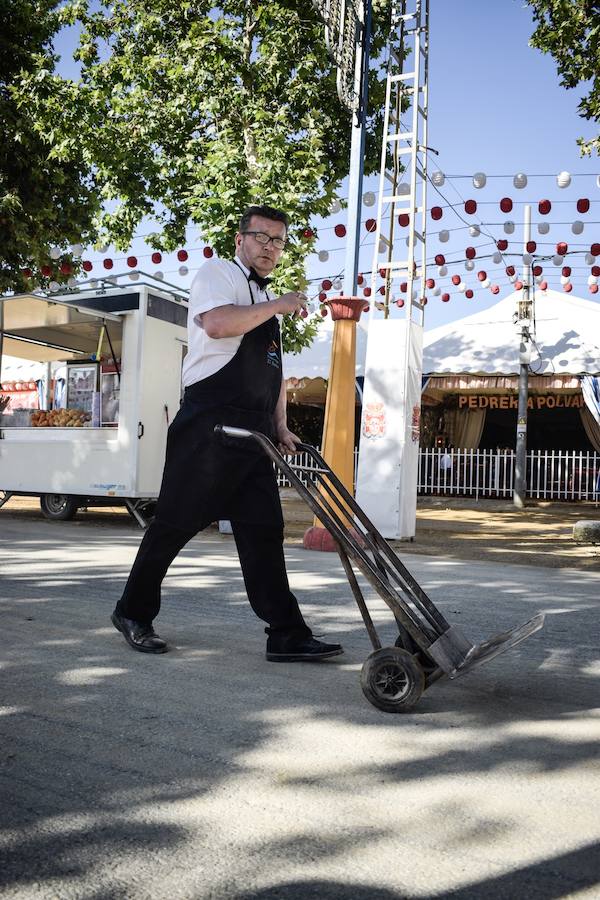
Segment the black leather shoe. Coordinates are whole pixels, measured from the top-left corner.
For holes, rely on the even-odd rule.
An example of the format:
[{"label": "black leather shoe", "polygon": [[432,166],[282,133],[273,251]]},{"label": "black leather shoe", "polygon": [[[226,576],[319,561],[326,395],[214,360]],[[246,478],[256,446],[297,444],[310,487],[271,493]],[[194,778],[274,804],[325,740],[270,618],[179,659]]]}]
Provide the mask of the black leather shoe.
[{"label": "black leather shoe", "polygon": [[339,655],[344,652],[341,645],[322,642],[312,637],[301,639],[278,639],[269,637],[267,641],[266,660],[271,661],[287,662],[304,661],[315,661]]},{"label": "black leather shoe", "polygon": [[132,648],[141,652],[152,653],[164,653],[169,649],[167,643],[155,633],[151,624],[138,622],[124,617],[116,610],[111,614],[111,620],[116,629],[122,633],[126,641]]}]

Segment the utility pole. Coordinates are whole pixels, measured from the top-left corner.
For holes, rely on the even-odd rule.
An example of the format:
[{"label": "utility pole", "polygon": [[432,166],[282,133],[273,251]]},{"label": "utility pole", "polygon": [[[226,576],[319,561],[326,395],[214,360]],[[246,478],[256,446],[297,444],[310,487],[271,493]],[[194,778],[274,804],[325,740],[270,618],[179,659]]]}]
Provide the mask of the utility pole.
[{"label": "utility pole", "polygon": [[[514,319],[519,337],[519,384],[516,438],[515,473],[513,497],[514,506],[522,510],[526,504],[527,476],[527,429],[528,407],[528,379],[533,325],[532,272],[531,262],[524,262],[522,296],[518,303]],[[523,254],[529,256],[527,245],[530,240],[531,226],[531,205],[524,205],[524,227]]]}]

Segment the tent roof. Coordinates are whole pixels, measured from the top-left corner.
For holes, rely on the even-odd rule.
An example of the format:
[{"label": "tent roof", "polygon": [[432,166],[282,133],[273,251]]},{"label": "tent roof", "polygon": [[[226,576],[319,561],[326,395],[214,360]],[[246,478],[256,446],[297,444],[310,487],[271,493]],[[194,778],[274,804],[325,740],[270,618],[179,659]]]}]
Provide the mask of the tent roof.
[{"label": "tent roof", "polygon": [[[283,363],[283,371],[285,379],[294,378],[322,378],[327,379],[329,374],[333,329],[333,322],[329,316],[323,321],[311,346],[298,354],[284,354]],[[361,317],[356,329],[356,376],[364,375],[364,366],[366,350],[368,317]]]},{"label": "tent roof", "polygon": [[[425,333],[424,344],[423,372],[430,375],[453,373],[511,374],[519,372],[518,333],[512,319],[522,292],[514,292],[490,308]],[[536,332],[531,367],[534,374],[600,374],[600,304],[552,290],[537,292],[535,306]]]}]

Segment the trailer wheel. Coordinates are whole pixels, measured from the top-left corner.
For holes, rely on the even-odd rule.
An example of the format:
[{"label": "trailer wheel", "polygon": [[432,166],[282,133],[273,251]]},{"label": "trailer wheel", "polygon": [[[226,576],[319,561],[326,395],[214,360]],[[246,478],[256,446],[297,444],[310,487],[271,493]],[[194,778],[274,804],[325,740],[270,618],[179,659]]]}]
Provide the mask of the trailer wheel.
[{"label": "trailer wheel", "polygon": [[422,650],[416,643],[409,633],[399,625],[399,635],[395,642],[395,646],[404,649],[417,658],[426,675],[431,674],[437,667],[437,663]]},{"label": "trailer wheel", "polygon": [[416,705],[425,688],[425,678],[423,670],[414,656],[407,651],[396,647],[388,647],[373,652],[364,663],[361,672],[361,687],[364,694],[371,704],[385,712],[398,713],[408,712]]},{"label": "trailer wheel", "polygon": [[40,496],[40,504],[42,512],[47,519],[58,521],[64,521],[73,519],[78,509],[78,504],[72,496],[60,494],[44,494]]}]

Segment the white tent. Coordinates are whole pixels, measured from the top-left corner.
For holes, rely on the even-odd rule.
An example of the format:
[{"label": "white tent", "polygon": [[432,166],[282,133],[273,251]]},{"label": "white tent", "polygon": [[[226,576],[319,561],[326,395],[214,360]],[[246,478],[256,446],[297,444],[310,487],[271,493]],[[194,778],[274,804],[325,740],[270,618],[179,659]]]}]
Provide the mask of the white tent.
[{"label": "white tent", "polygon": [[[519,372],[519,332],[512,321],[523,292],[514,292],[490,308],[425,333],[423,368],[424,374],[472,373],[509,375]],[[531,368],[536,374],[554,375],[567,374],[600,374],[600,303],[549,290],[545,292],[536,292],[535,307],[535,344],[532,355]]]},{"label": "white tent", "polygon": [[[334,324],[330,317],[326,317],[321,324],[312,345],[298,354],[284,354],[283,361],[284,378],[307,379],[312,379],[316,378],[327,379],[329,374],[333,329]],[[364,376],[364,366],[366,351],[368,316],[363,316],[357,325],[356,334],[356,376]]]}]

